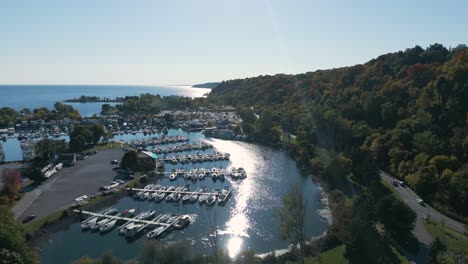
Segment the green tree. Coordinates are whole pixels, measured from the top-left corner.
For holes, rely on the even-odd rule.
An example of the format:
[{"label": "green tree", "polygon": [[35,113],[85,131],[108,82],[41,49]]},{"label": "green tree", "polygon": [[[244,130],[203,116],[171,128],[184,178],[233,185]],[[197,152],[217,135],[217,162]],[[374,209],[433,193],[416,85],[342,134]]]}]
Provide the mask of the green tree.
[{"label": "green tree", "polygon": [[41,139],[43,140],[38,141],[35,146],[35,150],[36,156],[40,157],[41,163],[44,164],[48,163],[52,161],[57,158],[60,154],[64,153],[67,151],[68,145],[65,140],[64,140],[63,140]]},{"label": "green tree", "polygon": [[47,180],[46,179],[39,168],[35,167],[28,167],[22,170],[22,175],[33,181],[37,182],[41,182],[45,180]]},{"label": "green tree", "polygon": [[429,263],[432,264],[444,264],[440,262],[439,261],[439,255],[447,251],[447,247],[437,236],[434,241],[433,240],[429,246]]},{"label": "green tree", "polygon": [[305,235],[304,231],[305,225],[304,223],[306,214],[305,206],[305,202],[300,189],[298,186],[294,186],[287,195],[285,195],[282,199],[283,206],[279,208],[275,213],[275,215],[280,221],[280,233],[282,238],[286,239],[296,247],[299,245],[299,263],[304,263],[305,253]]},{"label": "green tree", "polygon": [[2,172],[2,180],[3,184],[1,192],[7,196],[11,202],[16,199],[16,197],[18,193],[22,188],[22,178],[18,170],[12,169],[4,169]]},{"label": "green tree", "polygon": [[138,156],[137,152],[133,151],[130,151],[125,153],[121,160],[120,166],[123,168],[136,169],[138,165]]},{"label": "green tree", "polygon": [[22,227],[14,218],[13,214],[10,209],[6,206],[0,206],[0,249],[6,250],[8,254],[14,254],[16,259],[20,259],[20,262],[14,262],[17,263],[34,264],[39,263],[38,259],[34,252],[27,247],[24,237]]},{"label": "green tree", "polygon": [[79,152],[83,151],[86,147],[86,142],[85,138],[81,135],[78,135],[70,138],[69,146],[69,150],[72,152]]}]

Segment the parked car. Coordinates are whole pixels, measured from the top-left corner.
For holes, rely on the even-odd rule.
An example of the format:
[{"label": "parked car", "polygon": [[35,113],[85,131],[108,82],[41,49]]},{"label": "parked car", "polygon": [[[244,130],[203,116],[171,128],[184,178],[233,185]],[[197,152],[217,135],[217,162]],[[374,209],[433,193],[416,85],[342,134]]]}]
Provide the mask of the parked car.
[{"label": "parked car", "polygon": [[405,187],[405,183],[403,181],[399,181],[399,185],[402,187]]},{"label": "parked car", "polygon": [[398,187],[399,186],[397,181],[392,181],[392,185]]},{"label": "parked car", "polygon": [[418,204],[423,205],[424,205],[424,201],[422,199],[418,198],[417,197],[416,201]]},{"label": "parked car", "polygon": [[117,160],[112,160],[111,163],[113,165],[115,165],[119,163]]},{"label": "parked car", "polygon": [[31,221],[37,216],[33,215],[29,215],[27,216],[23,219],[22,223],[26,223]]}]

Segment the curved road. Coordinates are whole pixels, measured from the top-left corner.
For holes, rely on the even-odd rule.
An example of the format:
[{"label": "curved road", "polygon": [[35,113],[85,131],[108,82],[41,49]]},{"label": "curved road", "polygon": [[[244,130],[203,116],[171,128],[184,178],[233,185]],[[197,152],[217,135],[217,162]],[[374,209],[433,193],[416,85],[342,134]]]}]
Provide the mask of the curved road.
[{"label": "curved road", "polygon": [[400,196],[409,207],[416,212],[417,216],[416,226],[414,230],[415,235],[423,244],[429,245],[432,240],[432,237],[426,229],[423,223],[423,218],[425,215],[429,215],[431,219],[432,219],[438,222],[444,222],[446,227],[450,229],[459,233],[464,234],[464,224],[446,216],[440,213],[428,205],[427,204],[421,205],[416,202],[416,199],[420,197],[412,190],[408,187],[396,186],[392,185],[392,181],[401,181],[398,179],[393,177],[387,173],[383,171],[380,172],[381,179],[387,182],[393,188],[398,192]]}]

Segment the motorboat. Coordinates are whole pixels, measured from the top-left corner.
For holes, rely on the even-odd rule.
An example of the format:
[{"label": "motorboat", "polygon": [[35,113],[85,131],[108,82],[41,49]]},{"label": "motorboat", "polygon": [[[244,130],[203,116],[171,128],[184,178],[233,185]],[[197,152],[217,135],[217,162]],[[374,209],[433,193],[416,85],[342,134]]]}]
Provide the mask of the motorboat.
[{"label": "motorboat", "polygon": [[172,202],[173,200],[173,202],[177,202],[182,198],[182,194],[180,193],[175,193],[173,196]]},{"label": "motorboat", "polygon": [[132,222],[130,223],[129,223],[121,228],[120,227],[119,234],[124,235],[128,229],[130,229],[134,227],[132,226],[136,224]]},{"label": "motorboat", "polygon": [[206,200],[205,203],[206,205],[210,206],[214,205],[215,201],[216,203],[217,197],[215,195],[211,194]]},{"label": "motorboat", "polygon": [[176,193],[170,193],[170,194],[166,196],[166,199],[165,197],[166,202],[170,202],[173,201],[175,194]]},{"label": "motorboat", "polygon": [[146,235],[148,239],[156,238],[160,236],[164,232],[166,227],[164,226],[159,226],[159,227],[151,231]]},{"label": "motorboat", "polygon": [[170,180],[172,181],[176,179],[177,177],[178,176],[174,173],[171,173],[169,177]]},{"label": "motorboat", "polygon": [[166,194],[167,193],[161,192],[160,193],[156,193],[158,194],[156,195],[154,200],[156,201],[154,202],[160,202],[165,198]]},{"label": "motorboat", "polygon": [[121,212],[120,215],[124,217],[130,217],[134,215],[136,210],[135,208],[131,209],[126,209]]},{"label": "motorboat", "polygon": [[150,193],[149,192],[145,192],[140,196],[140,200],[147,200],[149,197]]},{"label": "motorboat", "polygon": [[128,227],[127,228],[125,232],[125,236],[128,238],[132,238],[133,237],[138,233],[140,228],[142,228],[144,224],[133,224],[132,226]]},{"label": "motorboat", "polygon": [[145,220],[146,220],[154,216],[156,212],[154,211],[156,210],[151,210],[147,211],[137,216],[136,219]]},{"label": "motorboat", "polygon": [[114,228],[117,222],[117,219],[113,219],[115,220],[112,220],[106,223],[100,227],[100,232],[102,233],[107,232]]},{"label": "motorboat", "polygon": [[97,223],[98,217],[95,217],[91,219],[83,222],[82,224],[81,222],[81,228],[83,231],[88,229],[92,227],[91,226],[95,225]]}]

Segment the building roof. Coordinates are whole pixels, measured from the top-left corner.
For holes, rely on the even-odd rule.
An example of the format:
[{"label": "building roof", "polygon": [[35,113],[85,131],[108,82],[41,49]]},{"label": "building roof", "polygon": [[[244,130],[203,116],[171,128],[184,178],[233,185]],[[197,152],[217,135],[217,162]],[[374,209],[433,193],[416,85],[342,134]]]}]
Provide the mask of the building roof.
[{"label": "building roof", "polygon": [[158,158],[157,154],[147,151],[144,151],[140,152],[154,159]]}]

